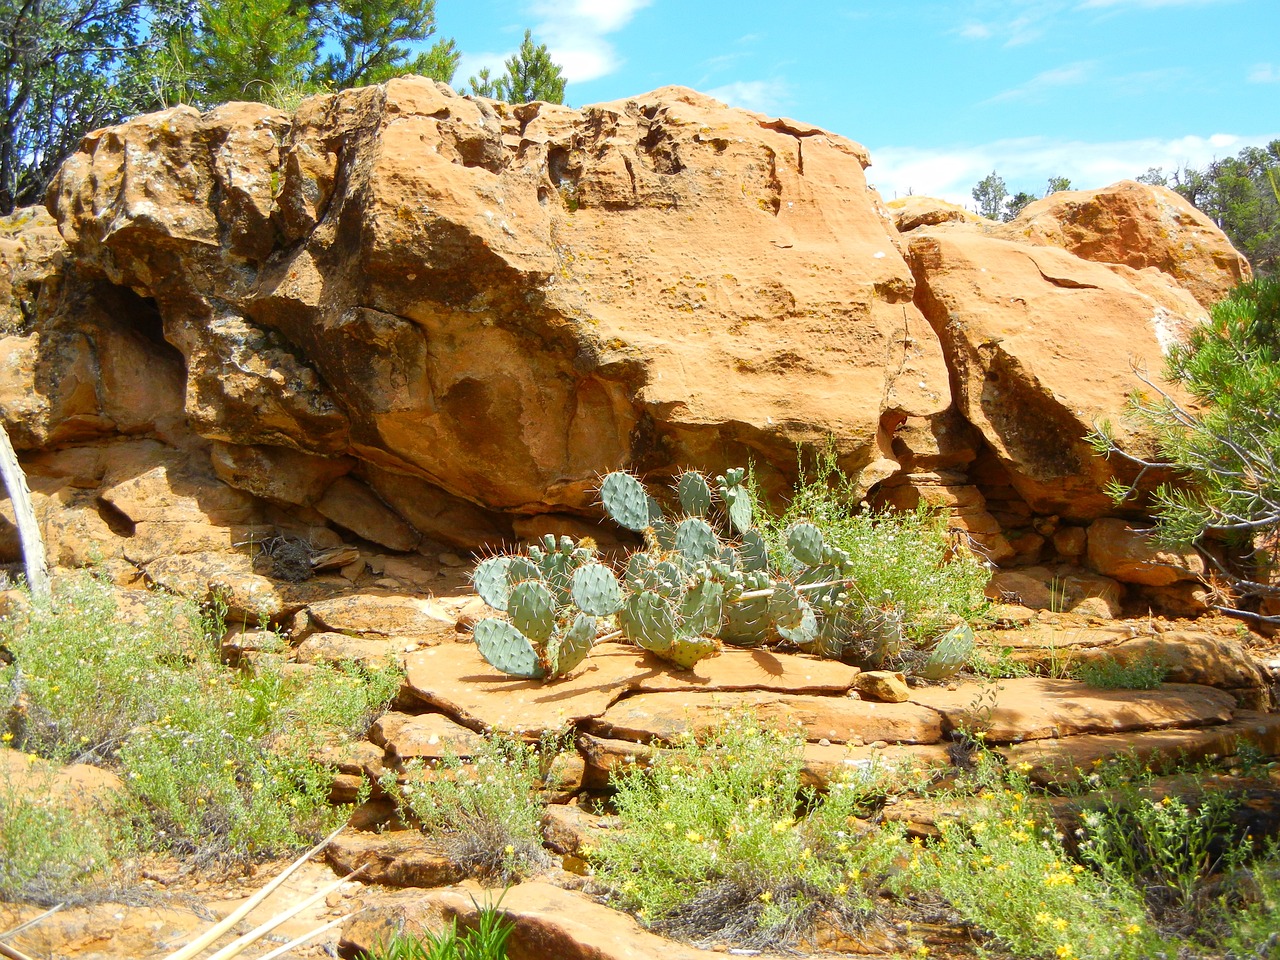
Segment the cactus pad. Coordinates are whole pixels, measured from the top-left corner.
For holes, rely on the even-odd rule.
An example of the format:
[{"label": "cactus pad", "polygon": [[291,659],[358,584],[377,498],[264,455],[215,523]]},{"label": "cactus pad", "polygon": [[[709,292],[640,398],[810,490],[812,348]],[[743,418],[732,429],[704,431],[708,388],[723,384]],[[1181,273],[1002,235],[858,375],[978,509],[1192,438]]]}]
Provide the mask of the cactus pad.
[{"label": "cactus pad", "polygon": [[753,526],[753,507],[750,492],[745,485],[746,470],[742,468],[735,468],[726,471],[725,475],[718,477],[718,488],[731,524],[734,530],[741,535]]},{"label": "cactus pad", "polygon": [[788,528],[785,535],[786,548],[798,562],[806,566],[815,566],[821,564],[825,557],[825,543],[821,530],[810,522],[797,522]]},{"label": "cactus pad", "polygon": [[487,619],[475,624],[474,635],[476,645],[483,658],[496,669],[512,676],[528,679],[540,679],[547,675],[532,644],[516,627],[505,621]]},{"label": "cactus pad", "polygon": [[511,590],[508,602],[508,610],[513,626],[534,643],[545,642],[555,631],[555,599],[549,588],[538,580],[527,580],[516,584]]},{"label": "cactus pad", "polygon": [[572,577],[572,601],[586,614],[593,616],[607,616],[616,613],[622,604],[622,591],[617,579],[611,570],[602,564],[593,562],[582,565],[575,570]]},{"label": "cactus pad", "polygon": [[712,491],[706,479],[700,472],[690,470],[683,473],[678,480],[676,488],[682,511],[689,517],[705,517],[710,513],[712,502]]},{"label": "cactus pad", "polygon": [[477,593],[488,606],[500,611],[506,611],[510,589],[508,575],[512,557],[499,555],[487,558],[478,564],[472,576],[472,584]]},{"label": "cactus pad", "polygon": [[675,549],[687,560],[692,563],[718,558],[721,545],[714,531],[706,521],[697,517],[690,517],[680,522],[675,529]]},{"label": "cactus pad", "polygon": [[622,527],[637,532],[643,531],[661,517],[661,511],[636,477],[623,471],[607,474],[601,484],[600,495],[604,508],[611,518]]},{"label": "cactus pad", "polygon": [[563,636],[555,638],[548,646],[548,660],[553,676],[565,676],[580,665],[589,653],[596,637],[596,622],[594,618],[585,614],[578,614],[573,623]]},{"label": "cactus pad", "polygon": [[717,581],[704,579],[696,582],[684,594],[680,600],[678,609],[679,623],[679,633],[683,636],[713,636],[718,634],[722,616],[724,589],[723,585]]},{"label": "cactus pad", "polygon": [[918,672],[919,676],[929,680],[944,680],[954,675],[965,665],[973,651],[975,639],[973,630],[967,624],[961,623],[947,632],[937,643],[928,659]]},{"label": "cactus pad", "polygon": [[690,669],[701,660],[716,655],[721,648],[716,638],[696,636],[687,638],[683,637],[675,639],[667,651],[654,651],[680,669]]},{"label": "cactus pad", "polygon": [[617,615],[619,625],[629,641],[645,649],[657,651],[669,649],[676,635],[675,611],[670,601],[656,592],[646,590],[630,595]]}]

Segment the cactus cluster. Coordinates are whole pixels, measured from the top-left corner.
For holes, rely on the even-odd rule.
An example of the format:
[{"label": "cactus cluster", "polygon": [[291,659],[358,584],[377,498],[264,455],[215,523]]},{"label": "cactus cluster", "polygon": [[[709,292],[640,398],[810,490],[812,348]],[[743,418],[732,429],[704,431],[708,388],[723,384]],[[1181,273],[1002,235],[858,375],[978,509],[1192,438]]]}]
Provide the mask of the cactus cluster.
[{"label": "cactus cluster", "polygon": [[[621,578],[599,561],[593,544],[548,536],[524,553],[491,557],[478,566],[472,580],[482,599],[508,617],[480,621],[474,635],[482,656],[497,669],[520,678],[551,678],[565,675],[584,661],[604,620],[612,617],[623,638],[685,670],[719,651],[721,644],[752,648],[781,640],[823,657],[851,659],[873,667],[899,658],[903,629],[901,609],[891,604],[876,605],[860,595],[850,578],[850,555],[826,542],[821,529],[810,522],[795,522],[783,532],[778,549],[771,551],[768,538],[754,526],[753,504],[744,469],[731,469],[712,481],[695,470],[681,474],[673,488],[682,514],[670,519],[638,478],[623,471],[604,476],[599,493],[606,513],[620,526],[643,535],[646,547],[630,554]],[[934,680],[953,674],[967,659],[974,637],[965,626],[954,630],[941,640],[920,672]]]},{"label": "cactus cluster", "polygon": [[531,545],[525,553],[490,557],[477,565],[472,582],[478,594],[489,606],[508,615],[508,619],[487,618],[475,624],[474,639],[485,661],[505,673],[530,680],[565,676],[583,662],[597,638],[597,619],[617,613],[623,599],[618,579],[608,567],[599,562],[594,544],[546,535],[540,545]]}]

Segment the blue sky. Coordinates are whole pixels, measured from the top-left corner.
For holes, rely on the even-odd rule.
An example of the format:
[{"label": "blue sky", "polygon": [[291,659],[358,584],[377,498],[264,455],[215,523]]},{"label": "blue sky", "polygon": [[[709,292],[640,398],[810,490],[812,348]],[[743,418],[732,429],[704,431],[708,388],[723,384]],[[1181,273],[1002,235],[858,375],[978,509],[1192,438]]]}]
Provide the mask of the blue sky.
[{"label": "blue sky", "polygon": [[438,35],[454,37],[465,54],[454,83],[460,90],[481,65],[499,68],[531,27],[537,41],[546,43],[568,78],[567,101],[576,106],[618,99],[670,84],[687,85],[738,106],[807,121],[857,140],[870,148],[873,164],[867,175],[887,199],[910,192],[970,203],[971,186],[995,168],[1013,191],[1043,192],[1049,175],[1068,176],[1076,188],[1099,187],[1153,167],[1197,166],[1280,137],[1280,0],[899,0],[793,3],[747,0],[729,3],[642,0],[437,0]]}]

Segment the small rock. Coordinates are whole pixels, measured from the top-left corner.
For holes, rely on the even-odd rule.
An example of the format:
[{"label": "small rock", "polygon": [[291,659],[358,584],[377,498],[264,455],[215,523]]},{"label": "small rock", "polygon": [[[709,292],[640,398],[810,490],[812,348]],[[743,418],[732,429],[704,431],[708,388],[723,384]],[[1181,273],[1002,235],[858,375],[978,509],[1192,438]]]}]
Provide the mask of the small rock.
[{"label": "small rock", "polygon": [[444,566],[457,568],[467,565],[467,561],[455,553],[449,552],[438,554],[438,561]]},{"label": "small rock", "polygon": [[864,699],[888,703],[902,703],[910,699],[910,691],[903,673],[890,671],[874,670],[861,673],[855,680],[854,687]]}]

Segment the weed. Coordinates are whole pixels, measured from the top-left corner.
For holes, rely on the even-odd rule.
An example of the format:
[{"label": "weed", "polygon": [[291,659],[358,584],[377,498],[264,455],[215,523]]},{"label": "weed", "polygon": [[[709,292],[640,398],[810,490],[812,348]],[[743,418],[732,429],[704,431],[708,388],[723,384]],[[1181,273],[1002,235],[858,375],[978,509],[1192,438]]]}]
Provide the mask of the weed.
[{"label": "weed", "polygon": [[624,827],[597,850],[598,875],[619,903],[664,932],[698,940],[728,939],[745,947],[765,947],[795,942],[822,913],[852,927],[872,914],[871,895],[900,848],[901,833],[893,829],[866,832],[857,816],[867,799],[866,782],[857,777],[820,799],[801,786],[802,742],[795,736],[765,729],[750,716],[730,717],[701,744],[688,737],[674,749],[660,753],[648,770],[635,770],[618,778],[615,802]]},{"label": "weed", "polygon": [[506,960],[506,942],[513,928],[510,922],[503,919],[496,907],[487,906],[480,909],[476,928],[459,933],[454,919],[438,932],[427,932],[420,938],[401,931],[382,943],[371,953],[363,953],[364,960]]},{"label": "weed", "polygon": [[538,749],[508,736],[496,735],[489,737],[467,764],[457,757],[446,757],[437,767],[410,766],[404,786],[398,786],[392,773],[383,778],[383,789],[396,798],[401,810],[412,815],[426,832],[440,839],[450,859],[479,876],[505,883],[545,867],[549,860],[543,849],[540,825],[542,809],[535,796],[543,784],[543,765]]},{"label": "weed", "polygon": [[1074,677],[1087,685],[1098,689],[1115,690],[1123,689],[1136,690],[1148,690],[1157,688],[1163,683],[1169,672],[1168,664],[1160,657],[1150,652],[1144,652],[1141,656],[1125,661],[1106,656],[1079,661],[1074,664],[1072,671]]},{"label": "weed", "polygon": [[0,775],[0,899],[50,904],[63,899],[77,886],[96,879],[110,868],[114,856],[127,847],[127,838],[103,811],[97,808],[73,810],[54,795],[33,784],[19,788]]},{"label": "weed", "polygon": [[1154,913],[1165,921],[1196,917],[1199,890],[1206,879],[1221,870],[1238,868],[1250,858],[1254,844],[1232,827],[1232,816],[1239,806],[1239,800],[1228,794],[1206,790],[1194,805],[1171,795],[1157,800],[1132,789],[1105,794],[1103,809],[1082,813],[1081,857],[1103,876],[1141,886]]},{"label": "weed", "polygon": [[1103,879],[1071,861],[1053,824],[1036,816],[1029,803],[1029,788],[1015,776],[1004,788],[982,792],[958,821],[940,823],[941,839],[929,846],[916,843],[906,869],[891,882],[896,892],[918,896],[940,895],[965,919],[988,933],[1015,956],[1072,958],[1103,957],[1150,957],[1159,938],[1147,921],[1139,892],[1120,878]]},{"label": "weed", "polygon": [[127,788],[123,809],[140,848],[169,850],[196,860],[254,858],[296,847],[345,815],[327,803],[332,773],[309,758],[320,746],[362,732],[371,713],[385,705],[398,686],[398,670],[367,671],[351,666],[315,669],[300,681],[267,666],[254,676],[221,666],[208,623],[192,605],[160,594],[137,594],[136,607],[119,608],[111,586],[89,575],[61,581],[52,605],[35,603],[25,619],[0,625],[0,641],[14,653],[14,663],[0,672],[0,690],[8,686],[23,709],[9,711],[9,728],[3,736],[18,748],[57,760],[90,760],[119,769]]},{"label": "weed", "polygon": [[[911,512],[881,512],[863,509],[855,492],[838,467],[834,447],[830,445],[818,457],[814,470],[802,472],[791,502],[779,517],[762,516],[762,530],[775,544],[790,524],[805,518],[820,528],[828,544],[849,552],[855,564],[851,575],[856,592],[875,610],[900,609],[906,635],[918,647],[927,647],[957,621],[979,622],[990,605],[983,592],[990,576],[986,563],[967,550],[956,550],[943,513],[924,508]],[[772,555],[781,556],[785,552],[775,548]]]},{"label": "weed", "polygon": [[969,669],[980,678],[989,680],[1010,679],[1029,676],[1032,672],[1028,666],[1015,658],[1013,646],[992,646],[984,649],[975,648],[968,664]]}]

